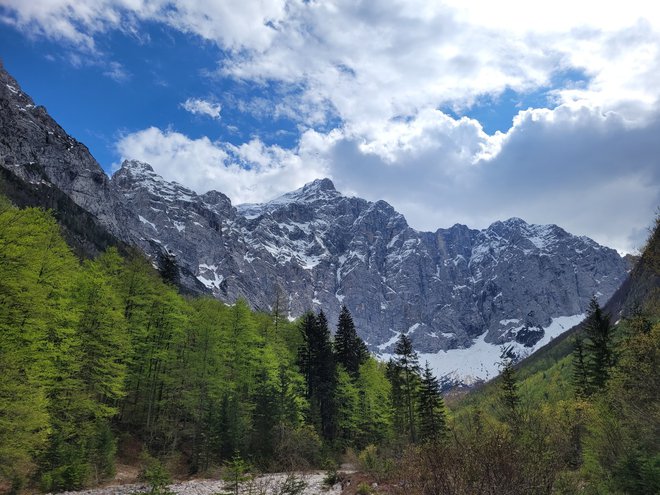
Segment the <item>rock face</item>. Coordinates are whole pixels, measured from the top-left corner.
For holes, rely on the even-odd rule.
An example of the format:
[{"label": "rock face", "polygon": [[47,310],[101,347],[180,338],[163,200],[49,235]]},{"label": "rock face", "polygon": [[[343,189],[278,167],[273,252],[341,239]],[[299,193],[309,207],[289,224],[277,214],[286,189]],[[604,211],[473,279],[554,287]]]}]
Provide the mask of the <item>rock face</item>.
[{"label": "rock face", "polygon": [[293,318],[308,310],[323,309],[331,322],[336,321],[342,303],[350,309],[361,335],[373,350],[388,352],[397,332],[408,332],[420,352],[470,347],[478,335],[491,344],[514,342],[530,348],[541,339],[552,317],[583,314],[593,293],[604,302],[625,279],[627,264],[613,249],[603,247],[588,238],[572,236],[555,225],[530,225],[516,218],[498,222],[481,231],[458,225],[433,232],[420,232],[409,227],[404,217],[384,201],[372,202],[340,194],[329,179],[318,180],[268,203],[233,206],[227,196],[214,190],[201,195],[158,176],[148,164],[127,160],[110,181],[84,145],[67,135],[41,107],[37,107],[0,66],[0,167],[27,183],[60,190],[119,240],[138,247],[154,258],[170,251],[181,269],[181,283],[190,291],[208,292],[229,303],[243,296],[256,309],[269,310],[276,304]]},{"label": "rock face", "polygon": [[310,309],[327,311],[330,321],[335,321],[341,304],[346,304],[370,347],[387,352],[386,344],[396,332],[410,332],[418,351],[427,352],[470,346],[475,338],[487,331],[486,342],[497,344],[514,341],[530,348],[544,336],[543,328],[555,317],[583,313],[592,294],[606,300],[625,279],[627,263],[613,250],[600,246],[588,238],[574,236],[554,225],[530,225],[517,218],[495,223],[481,232],[462,225],[422,233],[409,227],[404,217],[383,200],[374,203],[340,194],[329,179],[317,180],[268,203],[233,206],[225,195],[214,191],[200,195],[177,184],[162,180],[148,164],[127,160],[112,179],[112,184],[139,218],[131,233],[147,253],[155,244],[173,252],[180,265],[219,298],[228,302],[244,296],[256,309],[271,310],[278,296],[291,317]]},{"label": "rock face", "polygon": [[17,83],[0,65],[0,166],[28,184],[56,187],[69,197],[78,205],[95,217],[113,233],[123,240],[130,240],[126,226],[131,215],[123,206],[122,198],[111,188],[109,179],[84,145],[68,135],[48,114],[44,107],[35,105],[32,99],[22,91]]}]

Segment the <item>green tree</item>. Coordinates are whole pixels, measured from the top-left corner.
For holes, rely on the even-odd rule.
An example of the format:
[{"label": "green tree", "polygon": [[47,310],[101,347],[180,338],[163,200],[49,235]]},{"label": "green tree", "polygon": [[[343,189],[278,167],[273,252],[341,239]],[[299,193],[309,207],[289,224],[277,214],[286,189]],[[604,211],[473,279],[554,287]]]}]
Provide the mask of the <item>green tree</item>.
[{"label": "green tree", "polygon": [[514,366],[510,348],[503,348],[501,357],[502,359],[500,366],[501,370],[499,380],[499,393],[498,400],[502,410],[502,418],[507,422],[514,432],[518,431],[520,427],[520,399]]},{"label": "green tree", "polygon": [[587,367],[587,360],[585,352],[584,340],[581,335],[577,334],[574,339],[573,360],[573,371],[572,380],[575,393],[577,397],[587,397],[590,393],[589,373]]},{"label": "green tree", "polygon": [[436,442],[445,436],[447,430],[446,419],[446,411],[438,380],[433,374],[427,361],[421,377],[419,393],[420,437],[427,441]]},{"label": "green tree", "polygon": [[47,444],[51,427],[50,405],[52,388],[59,378],[55,362],[68,359],[68,349],[74,337],[75,315],[71,299],[72,285],[76,276],[77,264],[71,252],[60,235],[59,227],[50,213],[35,208],[17,209],[0,197],[0,377],[0,480],[17,486],[31,474],[35,467],[35,452],[41,451]]},{"label": "green tree", "polygon": [[588,357],[587,364],[587,370],[589,377],[589,383],[591,391],[602,390],[609,377],[610,370],[614,363],[613,340],[613,328],[610,322],[610,316],[604,313],[598,303],[594,296],[590,302],[586,317],[584,330],[588,339],[585,344]]},{"label": "green tree", "polygon": [[351,314],[344,304],[340,312],[334,343],[335,353],[337,363],[343,365],[346,370],[355,379],[358,375],[360,367],[367,359],[369,355],[367,348],[363,340],[357,334]]},{"label": "green tree", "polygon": [[388,369],[388,377],[392,385],[392,402],[395,416],[398,418],[396,423],[400,428],[399,433],[406,436],[413,443],[417,441],[416,425],[417,421],[416,401],[419,384],[419,375],[420,369],[418,356],[412,345],[412,340],[406,335],[401,333],[394,350],[395,356]]},{"label": "green tree", "polygon": [[312,313],[307,313],[302,319],[301,330],[303,341],[298,353],[298,364],[305,379],[306,391],[306,396],[310,404],[310,421],[318,425],[324,439],[331,440],[336,436],[336,409],[335,404],[336,368],[330,335],[325,314],[321,312],[316,316]]}]

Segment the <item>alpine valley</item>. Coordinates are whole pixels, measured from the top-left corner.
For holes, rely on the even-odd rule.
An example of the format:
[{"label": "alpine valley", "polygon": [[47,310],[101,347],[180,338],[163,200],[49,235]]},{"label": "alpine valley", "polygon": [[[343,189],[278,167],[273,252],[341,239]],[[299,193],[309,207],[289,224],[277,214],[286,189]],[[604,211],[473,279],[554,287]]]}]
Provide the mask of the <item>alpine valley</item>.
[{"label": "alpine valley", "polygon": [[358,331],[372,351],[387,356],[400,333],[408,333],[421,357],[430,361],[440,375],[453,374],[459,380],[485,379],[495,375],[502,345],[509,346],[521,358],[579,322],[593,295],[604,303],[624,281],[630,263],[616,252],[585,237],[574,236],[555,225],[531,225],[516,217],[494,223],[482,231],[458,224],[431,232],[416,231],[389,203],[343,196],[328,178],[320,179],[266,203],[235,205],[220,191],[207,191],[203,195],[160,177],[149,164],[128,159],[110,179],[82,143],[71,137],[1,67],[0,72],[0,166],[3,192],[17,204],[52,207],[71,245],[82,255],[92,256],[110,245],[138,248],[157,264],[174,260],[181,289],[193,293],[209,293],[228,304],[244,297],[255,310],[279,311],[293,320],[308,310],[325,310],[329,321],[336,321],[342,304],[351,311]]}]

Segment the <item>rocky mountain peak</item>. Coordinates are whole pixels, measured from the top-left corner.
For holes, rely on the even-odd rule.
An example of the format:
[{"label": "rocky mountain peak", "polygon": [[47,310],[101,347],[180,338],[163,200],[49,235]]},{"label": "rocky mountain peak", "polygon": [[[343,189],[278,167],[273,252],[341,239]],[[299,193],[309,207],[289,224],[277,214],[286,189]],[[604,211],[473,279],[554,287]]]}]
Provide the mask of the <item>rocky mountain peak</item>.
[{"label": "rocky mountain peak", "polygon": [[286,208],[291,205],[301,205],[323,201],[330,201],[344,197],[336,190],[332,181],[327,178],[313,180],[300,188],[264,203],[248,203],[237,205],[237,209],[241,214],[247,218],[256,218],[264,214],[270,213],[283,208]]},{"label": "rocky mountain peak", "polygon": [[163,199],[170,201],[179,201],[190,202],[197,198],[197,194],[193,191],[175,182],[166,180],[156,172],[150,164],[136,160],[125,160],[122,164],[121,168],[112,176],[112,184],[125,196],[132,196],[140,192],[146,193],[154,198]]},{"label": "rocky mountain peak", "polygon": [[336,190],[332,181],[326,177],[322,179],[317,179],[296,190],[279,197],[269,203],[285,203],[295,201],[299,201],[308,202],[318,200],[325,200],[335,198],[342,195]]},{"label": "rocky mountain peak", "polygon": [[120,168],[117,173],[131,174],[137,176],[145,174],[155,174],[153,167],[148,163],[137,160],[124,160],[122,163]]}]

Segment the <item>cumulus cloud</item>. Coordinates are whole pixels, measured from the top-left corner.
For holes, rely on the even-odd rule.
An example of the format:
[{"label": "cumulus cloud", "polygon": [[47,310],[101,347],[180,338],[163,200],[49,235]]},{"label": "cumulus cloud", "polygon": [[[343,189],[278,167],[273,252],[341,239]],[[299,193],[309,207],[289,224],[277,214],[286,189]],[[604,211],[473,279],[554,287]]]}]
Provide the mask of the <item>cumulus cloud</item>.
[{"label": "cumulus cloud", "polygon": [[[307,144],[305,149],[287,150],[277,146],[266,146],[257,138],[239,146],[211,140],[206,137],[192,139],[179,132],[151,127],[125,136],[118,141],[117,148],[122,158],[137,159],[151,164],[165,179],[178,182],[199,192],[215,189],[227,194],[235,204],[261,201],[265,198],[274,197],[290,190],[292,184],[303,184],[328,174],[322,159],[315,159]],[[309,142],[312,138],[304,138],[301,143]]]},{"label": "cumulus cloud", "polygon": [[[483,138],[479,133],[460,133],[469,141],[475,139],[472,147],[463,146],[466,151],[494,143],[499,151],[488,159],[466,160],[457,148],[431,149],[432,156],[412,152],[399,159],[403,166],[393,167],[377,156],[365,157],[358,141],[340,141],[331,151],[334,174],[340,187],[349,187],[370,199],[385,198],[405,214],[414,227],[430,230],[458,222],[474,227],[484,227],[496,220],[516,216],[537,223],[556,223],[574,233],[587,235],[604,244],[629,253],[641,245],[640,237],[652,220],[654,210],[660,202],[660,144],[655,137],[660,131],[660,117],[645,127],[631,126],[619,115],[591,107],[573,108],[565,104],[553,110],[530,110],[519,113],[511,130],[503,136]],[[446,138],[445,131],[433,139],[434,128],[428,128],[430,142]],[[456,171],[449,174],[444,173],[449,166]]]},{"label": "cumulus cloud", "polygon": [[205,2],[194,0],[86,0],[82,2],[78,0],[3,0],[0,13],[0,20],[29,33],[65,41],[82,49],[93,51],[96,47],[95,37],[114,29],[132,33],[140,32],[136,26],[141,21],[161,22],[183,32],[192,33],[204,39],[214,41],[229,49],[261,49],[269,44],[273,30],[271,25],[285,14],[285,0],[220,0]]},{"label": "cumulus cloud", "polygon": [[[214,76],[278,88],[277,99],[255,102],[244,110],[296,120],[300,127],[300,140],[294,149],[266,146],[258,137],[237,147],[204,138],[193,139],[174,131],[150,128],[123,137],[117,146],[123,156],[149,161],[165,176],[201,190],[212,184],[238,202],[265,200],[319,176],[330,175],[341,189],[372,199],[385,198],[404,213],[415,227],[430,229],[459,221],[477,227],[507,216],[520,216],[532,222],[555,223],[625,251],[633,248],[660,201],[658,126],[660,109],[660,9],[649,9],[647,0],[635,0],[593,8],[589,3],[561,0],[545,5],[521,0],[431,2],[420,0],[371,2],[280,0],[276,1],[118,0],[4,0],[0,19],[27,32],[63,40],[84,50],[95,50],[95,38],[112,29],[134,31],[142,20],[158,22],[217,44],[224,54]],[[522,110],[506,132],[487,135],[477,120],[452,118],[450,113],[466,114],[473,106],[508,91],[515,95],[542,94],[551,97],[549,108]],[[578,86],[565,75],[573,72],[585,76]]]},{"label": "cumulus cloud", "polygon": [[[338,129],[325,133],[306,131],[293,151],[266,145],[256,139],[240,146],[200,139],[194,140],[176,132],[152,128],[125,136],[118,145],[122,156],[151,162],[166,178],[180,182],[201,192],[213,188],[223,191],[236,203],[261,201],[275,197],[319,177],[330,176],[340,191],[374,200],[385,199],[406,216],[413,228],[432,231],[458,222],[480,229],[497,220],[517,216],[534,223],[556,223],[573,233],[590,236],[599,242],[625,252],[630,252],[641,246],[646,230],[660,201],[660,144],[655,137],[660,134],[660,118],[644,127],[631,125],[619,115],[596,107],[563,105],[553,110],[528,110],[520,112],[508,133],[493,137],[486,135],[477,121],[469,119],[453,120],[438,112],[430,112],[417,122],[394,156],[387,150],[372,150],[362,141]],[[488,146],[495,146],[498,152],[486,158],[479,158]]]},{"label": "cumulus cloud", "polygon": [[220,119],[221,105],[217,103],[199,98],[189,98],[181,104],[182,108],[191,113],[201,115],[206,115],[214,119]]}]

